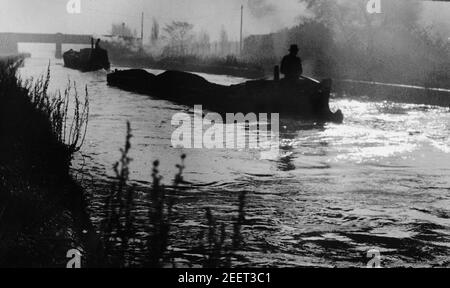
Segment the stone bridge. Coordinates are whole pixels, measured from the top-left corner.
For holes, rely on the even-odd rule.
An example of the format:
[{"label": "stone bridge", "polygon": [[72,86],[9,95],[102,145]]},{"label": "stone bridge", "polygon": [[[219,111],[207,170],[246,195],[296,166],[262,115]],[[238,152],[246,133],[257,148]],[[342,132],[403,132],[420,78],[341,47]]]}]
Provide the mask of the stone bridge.
[{"label": "stone bridge", "polygon": [[9,54],[9,55],[18,53],[18,43],[55,43],[56,49],[55,57],[59,59],[62,58],[62,44],[91,44],[91,35],[86,35],[64,34],[59,33],[55,34],[24,33],[0,33],[0,54]]}]

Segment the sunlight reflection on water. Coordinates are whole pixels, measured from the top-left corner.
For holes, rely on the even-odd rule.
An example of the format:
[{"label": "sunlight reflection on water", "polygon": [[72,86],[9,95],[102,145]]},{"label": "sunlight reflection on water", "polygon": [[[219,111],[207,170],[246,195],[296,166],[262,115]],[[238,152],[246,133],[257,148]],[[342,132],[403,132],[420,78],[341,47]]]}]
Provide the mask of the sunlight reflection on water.
[{"label": "sunlight reflection on water", "polygon": [[[213,207],[218,218],[227,218],[239,191],[250,191],[246,217],[252,222],[245,229],[247,250],[240,252],[247,260],[241,265],[264,266],[364,266],[364,255],[371,247],[379,248],[385,255],[385,266],[415,265],[448,265],[450,234],[450,112],[448,108],[403,104],[366,102],[342,99],[333,100],[332,107],[342,109],[346,118],[342,125],[331,124],[321,125],[283,118],[281,122],[280,156],[275,159],[261,159],[259,151],[215,149],[180,150],[171,147],[170,139],[172,131],[171,118],[175,113],[191,111],[192,107],[181,106],[170,102],[119,90],[106,85],[106,73],[102,72],[84,74],[63,68],[61,62],[52,60],[52,89],[64,89],[68,78],[75,80],[80,87],[87,85],[91,96],[91,114],[86,143],[75,160],[75,166],[84,168],[84,179],[107,180],[112,176],[112,166],[119,156],[118,149],[124,145],[125,123],[128,119],[133,127],[131,179],[143,183],[150,180],[151,164],[156,158],[161,160],[161,174],[166,177],[164,181],[170,183],[181,154],[188,153],[185,180],[204,185],[195,192],[187,193],[177,206],[181,218],[177,230],[182,236],[171,246],[188,249],[191,223],[203,223],[203,207]],[[21,72],[24,77],[42,74],[45,70],[48,59],[29,59]],[[243,80],[231,77],[206,75],[209,80],[224,84],[235,84]],[[93,190],[92,194],[93,218],[98,219],[94,208],[100,206]]]}]

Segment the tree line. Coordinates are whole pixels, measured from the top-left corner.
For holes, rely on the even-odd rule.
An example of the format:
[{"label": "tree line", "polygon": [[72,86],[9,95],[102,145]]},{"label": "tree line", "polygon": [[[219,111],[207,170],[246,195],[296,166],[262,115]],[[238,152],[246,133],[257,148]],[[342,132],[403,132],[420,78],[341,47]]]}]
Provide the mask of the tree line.
[{"label": "tree line", "polygon": [[[231,41],[224,26],[220,29],[219,39],[215,41],[212,40],[210,34],[205,30],[201,30],[197,33],[194,29],[194,25],[188,22],[182,21],[173,21],[162,26],[156,19],[153,19],[147,48],[156,54],[162,54],[166,56],[211,55],[224,55],[237,54],[239,51],[239,43],[236,41]],[[124,39],[137,39],[137,32],[132,30],[127,24],[123,23],[121,24],[113,24],[111,30],[111,35],[120,37]]]}]

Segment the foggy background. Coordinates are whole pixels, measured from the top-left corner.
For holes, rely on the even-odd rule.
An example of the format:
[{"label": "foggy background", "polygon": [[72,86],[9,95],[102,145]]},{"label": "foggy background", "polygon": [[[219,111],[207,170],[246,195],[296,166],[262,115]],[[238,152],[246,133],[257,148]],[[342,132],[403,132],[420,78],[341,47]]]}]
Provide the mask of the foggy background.
[{"label": "foggy background", "polygon": [[296,0],[268,1],[260,0],[129,0],[81,0],[81,14],[67,14],[66,9],[67,0],[44,0],[40,1],[18,0],[0,0],[1,5],[0,14],[0,32],[37,32],[87,34],[106,34],[110,33],[112,23],[125,23],[140,34],[141,13],[145,12],[144,39],[148,40],[153,18],[163,24],[173,20],[190,22],[195,25],[194,30],[205,30],[210,34],[212,39],[219,37],[219,32],[224,26],[230,38],[237,40],[239,36],[240,26],[240,13],[241,5],[245,5],[244,15],[245,19],[244,34],[256,34],[272,32],[281,28],[294,25],[298,16],[304,12],[304,6]]},{"label": "foggy background", "polygon": [[[144,39],[148,41],[153,18],[162,24],[168,23],[173,20],[184,21],[192,23],[196,31],[205,30],[209,33],[212,39],[217,39],[223,26],[231,39],[238,40],[240,27],[240,6],[244,4],[244,35],[259,34],[274,32],[285,27],[290,27],[298,23],[298,17],[307,15],[304,4],[297,0],[154,0],[81,0],[81,14],[68,14],[66,10],[67,0],[41,0],[37,1],[21,0],[0,0],[0,32],[35,32],[87,34],[107,34],[111,32],[111,23],[125,23],[140,35],[141,12],[145,12]],[[450,37],[450,21],[449,12],[449,3],[425,2],[422,15],[424,24],[435,24],[440,33]]]},{"label": "foggy background", "polygon": [[[81,0],[81,14],[68,14],[66,7],[69,0],[44,0],[38,1],[16,0],[0,0],[0,32],[15,32],[62,33],[118,36],[123,39],[102,38],[113,45],[105,46],[113,63],[124,59],[156,59],[177,57],[179,62],[220,66],[227,65],[250,65],[264,69],[268,77],[287,50],[289,44],[295,43],[300,46],[300,54],[303,60],[305,74],[317,78],[341,78],[410,84],[444,88],[449,88],[450,54],[450,2],[382,0],[382,14],[368,14],[365,8],[368,0],[280,0],[129,0]],[[52,44],[19,43],[19,52],[32,52],[34,57],[52,56],[54,48]],[[241,4],[244,8],[243,42],[241,51],[239,40],[241,17]],[[138,39],[141,34],[141,15],[145,13],[143,43]],[[153,41],[152,29],[157,26],[159,36]],[[63,50],[78,49],[73,45],[64,45]],[[128,42],[123,36],[135,39]]]}]

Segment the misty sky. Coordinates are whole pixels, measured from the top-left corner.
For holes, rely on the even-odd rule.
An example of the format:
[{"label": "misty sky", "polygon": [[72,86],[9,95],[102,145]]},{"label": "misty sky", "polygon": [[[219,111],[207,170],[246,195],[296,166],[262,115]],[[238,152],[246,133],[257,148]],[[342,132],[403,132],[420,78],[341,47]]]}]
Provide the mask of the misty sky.
[{"label": "misty sky", "polygon": [[[232,39],[238,39],[240,22],[240,6],[245,4],[245,34],[258,34],[270,32],[293,25],[297,22],[297,17],[304,12],[304,7],[296,0],[81,0],[82,6],[82,13],[78,15],[71,15],[66,12],[67,0],[0,0],[0,32],[37,32],[87,34],[109,34],[112,23],[126,23],[133,29],[140,31],[140,13],[144,10],[146,17],[145,28],[147,37],[153,17],[163,24],[175,20],[183,20],[195,24],[196,30],[205,30],[211,34],[212,38],[217,38],[221,27],[224,26]],[[450,27],[450,4],[436,4],[427,5],[428,9],[424,12],[429,18],[440,19],[439,21]]]},{"label": "misty sky", "polygon": [[66,12],[66,5],[69,0],[0,0],[1,5],[0,14],[0,32],[55,32],[82,34],[106,34],[110,32],[112,22],[120,23],[125,22],[133,29],[140,31],[140,15],[143,10],[146,16],[145,27],[148,33],[151,26],[152,17],[162,23],[166,23],[175,20],[187,21],[195,24],[196,30],[207,30],[213,38],[217,37],[223,25],[232,39],[237,39],[239,34],[240,20],[240,5],[245,4],[245,33],[249,34],[270,32],[287,26],[291,26],[295,23],[296,19],[304,10],[303,6],[296,0],[281,0],[273,1],[249,0],[262,5],[249,4],[247,0],[81,0],[83,12],[79,15],[71,15]]}]

